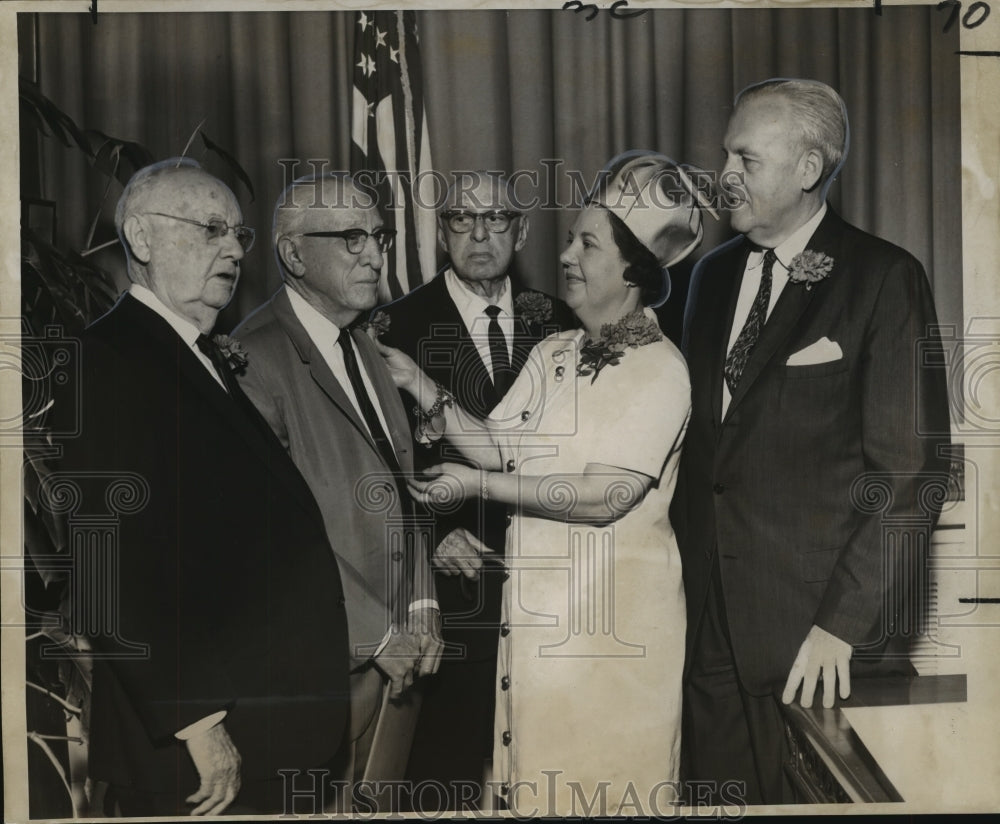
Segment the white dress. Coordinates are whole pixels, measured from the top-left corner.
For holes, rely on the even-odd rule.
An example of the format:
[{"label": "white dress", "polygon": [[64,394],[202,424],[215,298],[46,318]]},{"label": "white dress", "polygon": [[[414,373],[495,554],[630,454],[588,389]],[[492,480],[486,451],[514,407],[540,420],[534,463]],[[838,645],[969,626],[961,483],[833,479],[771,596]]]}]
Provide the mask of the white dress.
[{"label": "white dress", "polygon": [[[690,406],[689,376],[681,354],[667,339],[626,351],[619,364],[605,366],[594,380],[575,374],[583,331],[558,333],[542,341],[489,421],[506,471],[529,476],[582,473],[590,462],[642,473],[656,479],[643,501],[616,522],[604,527],[527,516],[514,511],[508,526],[506,551],[509,576],[505,584],[498,662],[493,787],[518,815],[672,815],[679,765],[681,686],[685,644],[685,609],[680,560],[668,513]],[[554,504],[574,492],[570,484],[554,482],[548,493]]]}]

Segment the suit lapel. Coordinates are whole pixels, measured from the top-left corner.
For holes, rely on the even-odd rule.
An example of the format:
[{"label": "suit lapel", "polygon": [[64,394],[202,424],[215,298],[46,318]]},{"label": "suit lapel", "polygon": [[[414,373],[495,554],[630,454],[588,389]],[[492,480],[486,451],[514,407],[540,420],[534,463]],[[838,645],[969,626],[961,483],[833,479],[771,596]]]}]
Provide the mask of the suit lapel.
[{"label": "suit lapel", "polygon": [[160,315],[127,294],[122,299],[122,308],[129,323],[137,329],[140,336],[155,343],[153,349],[163,356],[169,373],[176,371],[201,397],[204,402],[226,423],[226,429],[234,432],[247,442],[248,452],[262,462],[268,470],[280,477],[288,488],[297,490],[296,499],[310,500],[307,485],[264,420],[245,396],[240,400],[232,396],[211,376],[192,350]]},{"label": "suit lapel", "polygon": [[[818,293],[824,288],[822,282],[806,290],[805,285],[789,282],[784,287],[771,315],[765,324],[748,362],[728,408],[727,417],[742,400],[781,346]],[[829,254],[836,260],[836,256],[832,254],[842,229],[842,223],[837,215],[828,207],[827,213],[807,245],[808,249]],[[829,275],[836,276],[836,268]]]}]

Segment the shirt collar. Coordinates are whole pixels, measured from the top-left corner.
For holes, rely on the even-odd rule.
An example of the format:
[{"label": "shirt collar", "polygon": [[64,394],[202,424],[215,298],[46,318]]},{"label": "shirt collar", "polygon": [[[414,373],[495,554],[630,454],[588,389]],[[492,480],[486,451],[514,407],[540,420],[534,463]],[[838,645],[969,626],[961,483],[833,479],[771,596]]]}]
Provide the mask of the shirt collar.
[{"label": "shirt collar", "polygon": [[182,316],[178,314],[161,301],[150,289],[140,284],[134,282],[129,285],[129,294],[134,298],[145,305],[166,320],[187,345],[193,347],[201,333],[198,327]]},{"label": "shirt collar", "polygon": [[332,349],[336,344],[342,330],[313,306],[299,293],[286,285],[285,290],[294,313],[313,342],[321,351]]},{"label": "shirt collar", "polygon": [[[824,202],[816,214],[794,232],[773,250],[779,264],[787,270],[795,256],[803,252],[806,248],[813,235],[827,213],[827,204]],[[761,264],[763,257],[763,251],[753,251],[748,260],[748,268],[755,268]]]},{"label": "shirt collar", "polygon": [[513,302],[511,292],[511,286],[509,277],[505,277],[502,292],[495,304],[491,303],[480,295],[472,291],[457,275],[449,266],[445,271],[445,279],[448,292],[463,318],[467,321],[468,326],[470,320],[484,314],[487,307],[491,305],[499,306],[503,313],[513,317]]}]

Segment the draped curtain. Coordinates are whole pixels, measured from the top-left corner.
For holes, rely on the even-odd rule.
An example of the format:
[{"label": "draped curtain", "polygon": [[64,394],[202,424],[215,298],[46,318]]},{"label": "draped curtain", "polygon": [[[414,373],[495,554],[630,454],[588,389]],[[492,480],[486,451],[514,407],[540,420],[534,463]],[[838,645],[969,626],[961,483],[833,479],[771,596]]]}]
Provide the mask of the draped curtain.
[{"label": "draped curtain", "polygon": [[[659,9],[628,20],[558,11],[427,11],[418,14],[434,166],[446,176],[461,169],[535,170],[539,186],[523,175],[519,193],[540,196],[543,205],[532,212],[528,244],[518,257],[519,274],[530,285],[559,293],[558,256],[573,215],[568,205],[582,182],[590,181],[610,157],[629,148],[650,148],[712,171],[722,168],[721,140],[734,96],[745,85],[772,76],[819,78],[840,90],[851,117],[851,153],[829,197],[847,220],[907,248],[928,268],[942,322],[961,324],[962,311],[958,28],[945,35],[933,6],[888,7],[878,17],[869,9]],[[37,14],[22,32],[22,73],[37,76],[41,90],[83,126],[140,142],[160,158],[180,154],[196,126],[233,153],[254,181],[256,199],[217,160],[203,158],[209,169],[228,181],[243,205],[245,221],[258,229],[258,245],[244,262],[244,281],[219,327],[231,327],[276,288],[279,278],[269,250],[271,209],[285,182],[314,168],[348,169],[354,14],[347,12],[101,14],[96,27],[85,14]],[[107,183],[79,154],[45,139],[36,174],[24,173],[23,192],[57,201],[61,241],[81,250]],[[113,238],[113,207],[121,188],[114,184],[107,195],[94,244]],[[679,322],[688,267],[674,271],[675,293],[665,309],[670,323]],[[702,253],[730,236],[727,223],[708,220]],[[97,259],[121,276],[121,250],[107,249]],[[199,138],[188,153],[199,158],[204,152]]]}]

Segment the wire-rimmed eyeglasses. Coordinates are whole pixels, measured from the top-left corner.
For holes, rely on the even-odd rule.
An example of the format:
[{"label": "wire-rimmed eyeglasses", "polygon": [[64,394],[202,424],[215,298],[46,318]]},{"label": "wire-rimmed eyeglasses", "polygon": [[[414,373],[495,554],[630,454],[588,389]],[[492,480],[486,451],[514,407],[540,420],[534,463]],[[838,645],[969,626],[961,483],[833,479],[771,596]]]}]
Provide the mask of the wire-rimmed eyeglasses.
[{"label": "wire-rimmed eyeglasses", "polygon": [[477,220],[482,219],[484,225],[489,232],[498,234],[507,232],[514,219],[521,216],[520,212],[498,209],[480,213],[459,209],[444,211],[440,217],[454,233],[465,234],[473,231]]},{"label": "wire-rimmed eyeglasses", "polygon": [[348,251],[353,254],[358,255],[362,253],[369,237],[374,239],[381,253],[385,254],[391,249],[396,235],[396,231],[383,228],[379,228],[371,233],[361,229],[353,229],[337,231],[316,231],[300,233],[305,237],[334,237],[344,239]]},{"label": "wire-rimmed eyeglasses", "polygon": [[219,240],[232,231],[244,252],[249,252],[253,246],[255,237],[255,229],[242,225],[230,226],[226,221],[214,218],[207,221],[201,221],[166,213],[154,212],[147,212],[146,214],[165,217],[200,227],[205,229],[208,241]]}]

